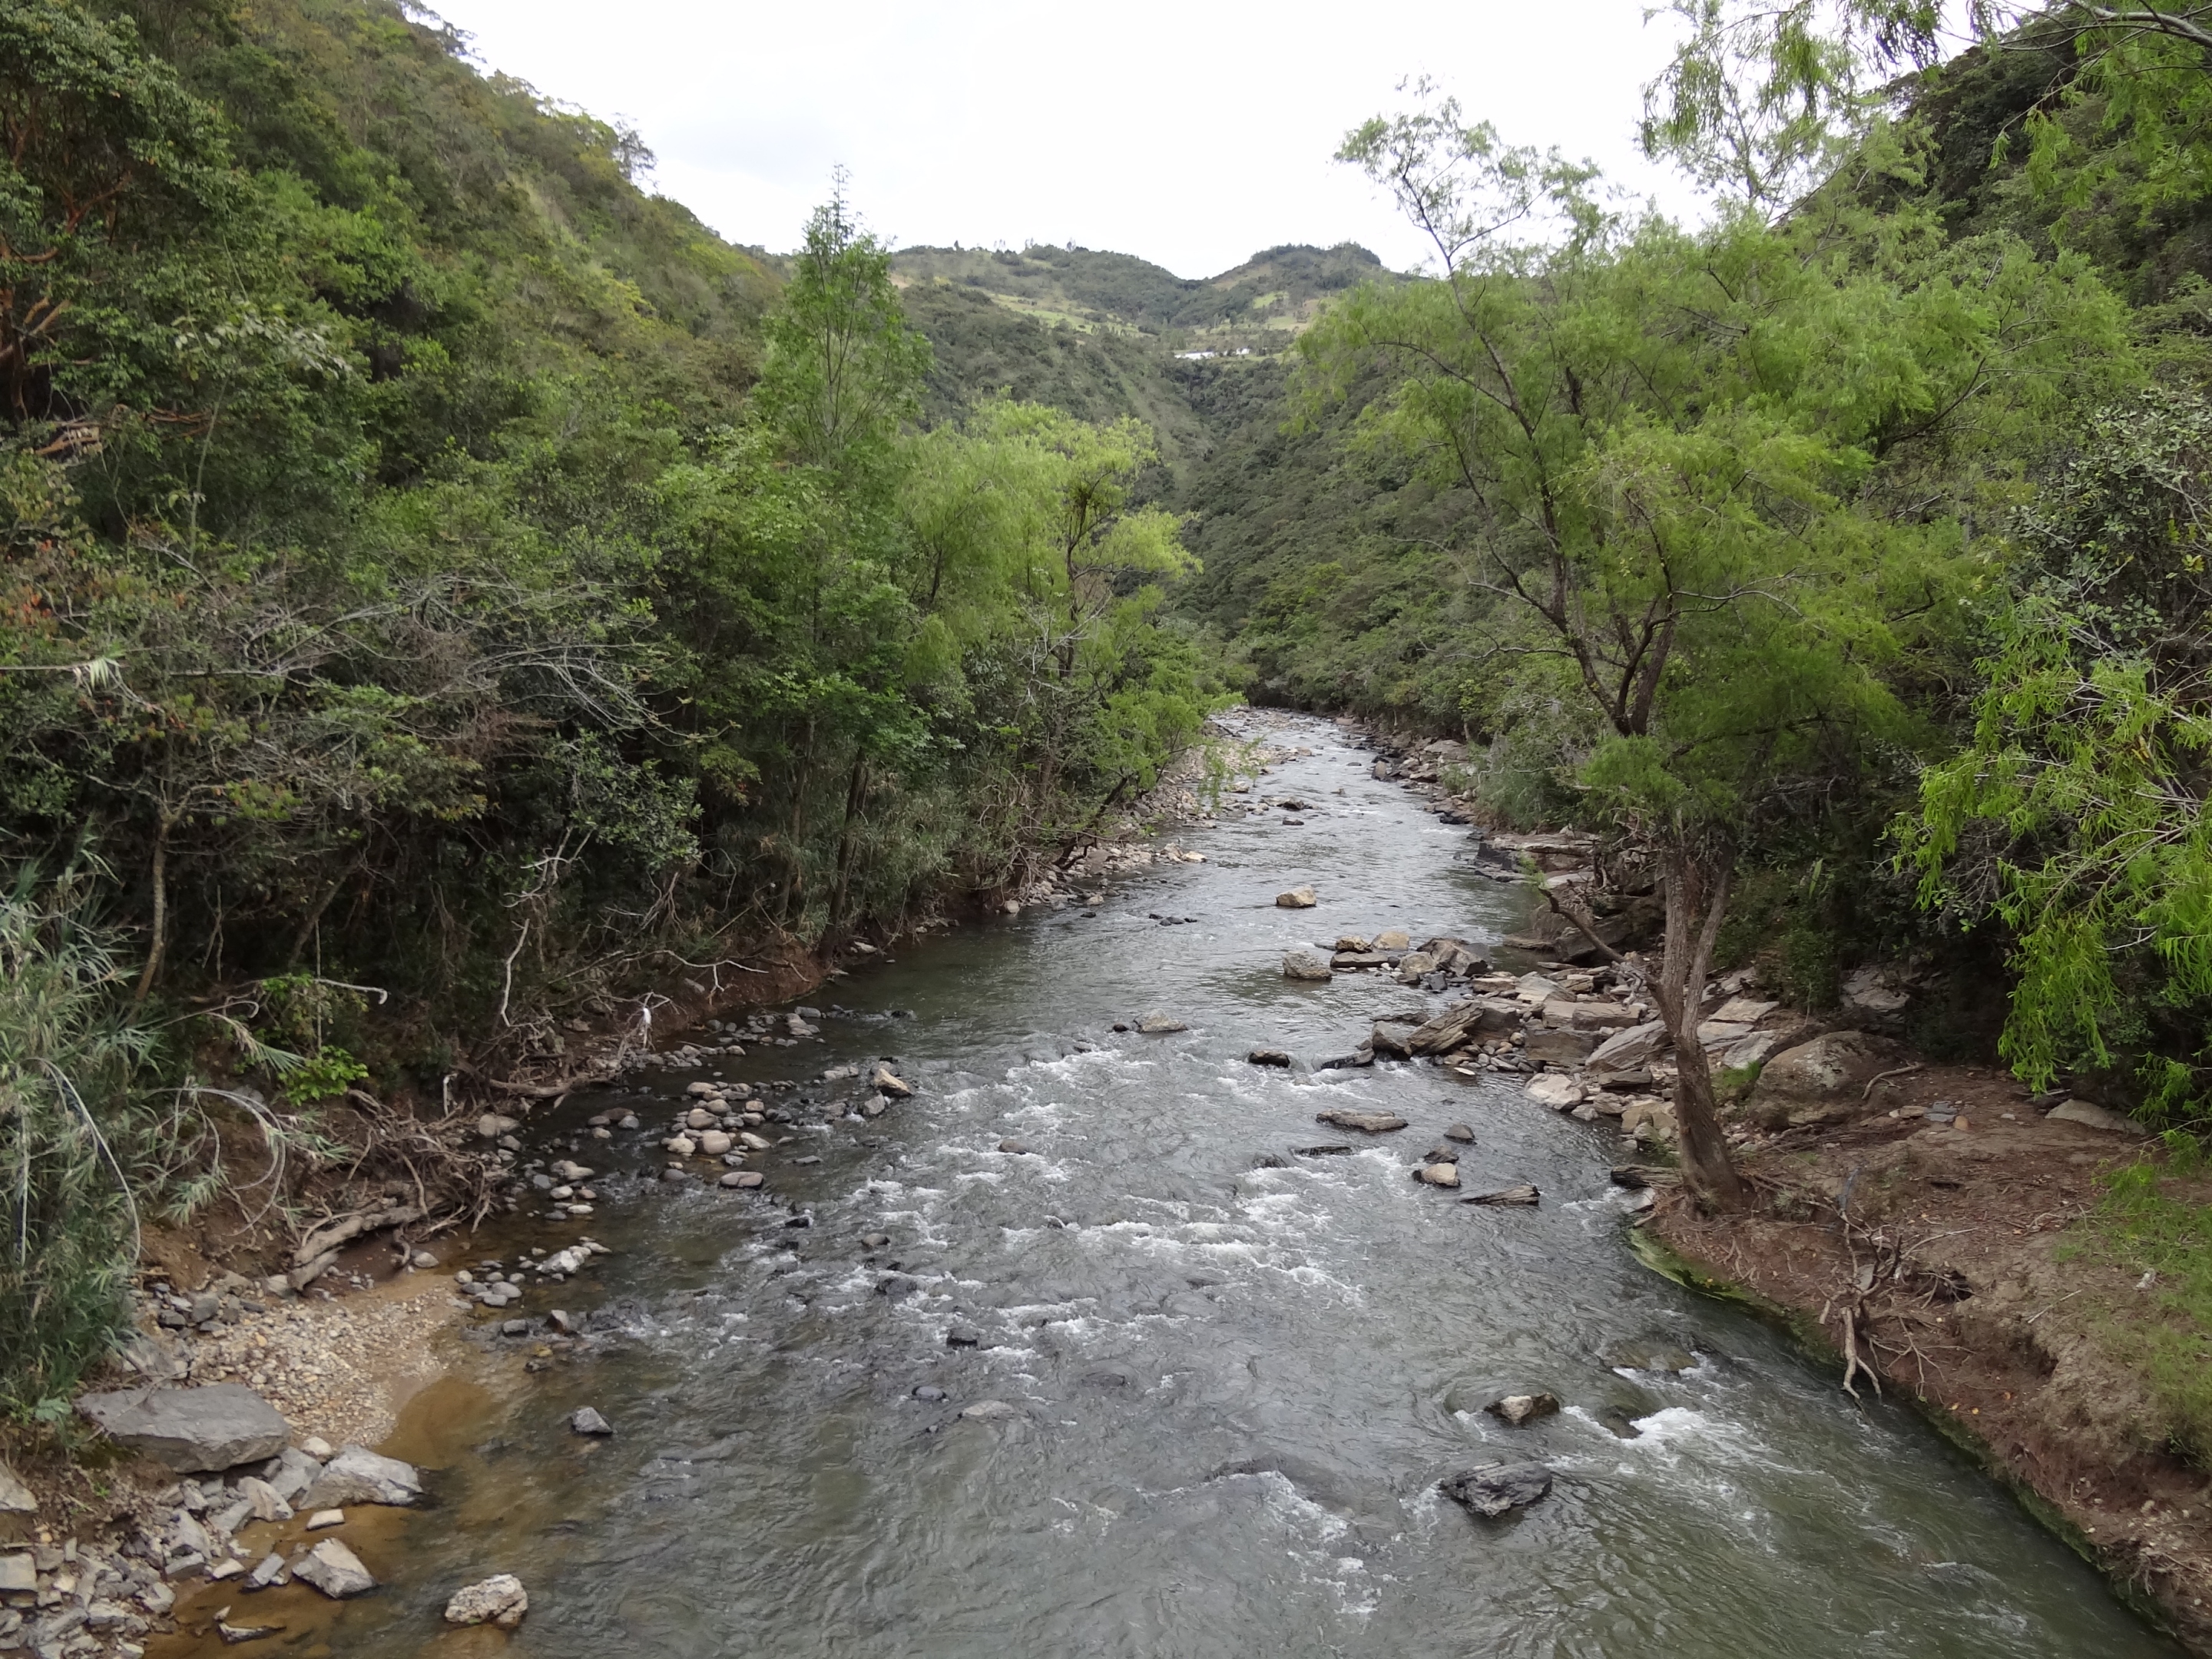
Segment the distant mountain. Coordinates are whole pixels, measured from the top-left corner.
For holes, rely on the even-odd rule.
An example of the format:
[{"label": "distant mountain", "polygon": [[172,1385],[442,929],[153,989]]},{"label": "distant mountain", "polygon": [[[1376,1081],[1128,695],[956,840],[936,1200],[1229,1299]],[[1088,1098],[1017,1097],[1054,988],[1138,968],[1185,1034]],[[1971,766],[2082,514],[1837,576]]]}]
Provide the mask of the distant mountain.
[{"label": "distant mountain", "polygon": [[1031,246],[1018,252],[918,246],[897,252],[893,265],[900,280],[912,290],[941,285],[968,289],[1046,325],[1064,323],[1079,329],[1139,332],[1194,349],[1273,349],[1310,322],[1327,300],[1365,281],[1392,279],[1378,258],[1364,247],[1348,243],[1326,249],[1300,245],[1281,245],[1211,279],[1188,279],[1132,255],[1076,247]]}]

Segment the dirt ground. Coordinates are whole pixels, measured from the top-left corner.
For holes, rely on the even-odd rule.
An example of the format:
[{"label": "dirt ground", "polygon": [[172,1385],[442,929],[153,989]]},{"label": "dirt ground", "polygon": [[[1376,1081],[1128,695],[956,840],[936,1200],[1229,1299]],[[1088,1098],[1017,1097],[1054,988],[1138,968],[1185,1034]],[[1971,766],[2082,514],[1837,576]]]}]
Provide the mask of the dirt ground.
[{"label": "dirt ground", "polygon": [[[2084,1239],[2100,1172],[2141,1157],[2142,1144],[2119,1133],[2044,1118],[2014,1080],[1982,1068],[1934,1065],[1882,1085],[1858,1121],[1790,1131],[1740,1152],[1762,1202],[1747,1216],[1705,1217],[1678,1191],[1662,1192],[1647,1228],[1692,1266],[1787,1313],[1803,1334],[1869,1363],[1886,1391],[1917,1399],[2134,1598],[2151,1602],[2193,1652],[2212,1651],[2212,1484],[2169,1448],[2145,1381],[2124,1364],[2125,1322],[2145,1316],[2144,1286]],[[1921,1115],[1929,1105],[1959,1113],[1948,1125]]]}]

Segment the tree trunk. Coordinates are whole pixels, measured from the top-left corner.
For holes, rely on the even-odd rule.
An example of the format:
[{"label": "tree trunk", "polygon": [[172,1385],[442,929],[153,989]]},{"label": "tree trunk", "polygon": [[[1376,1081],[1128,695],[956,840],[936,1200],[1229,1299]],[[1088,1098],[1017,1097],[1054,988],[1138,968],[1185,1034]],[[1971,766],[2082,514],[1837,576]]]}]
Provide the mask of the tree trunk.
[{"label": "tree trunk", "polygon": [[1680,1158],[1686,1183],[1698,1201],[1708,1208],[1725,1211],[1743,1208],[1751,1194],[1735,1167],[1720,1127],[1710,1066],[1698,1035],[1712,950],[1728,902],[1732,863],[1725,856],[1705,861],[1685,850],[1668,854],[1665,955],[1654,988],[1662,1019],[1674,1043],[1677,1069],[1674,1103]]},{"label": "tree trunk", "polygon": [[854,830],[866,793],[866,758],[864,750],[855,754],[849,779],[847,800],[836,860],[836,876],[828,927],[833,932],[842,925],[845,917],[855,842]]},{"label": "tree trunk", "polygon": [[142,1006],[148,997],[161,967],[165,949],[167,914],[166,866],[168,841],[173,820],[166,811],[159,818],[150,869],[151,902],[151,933],[147,957],[133,997],[133,1006]]}]

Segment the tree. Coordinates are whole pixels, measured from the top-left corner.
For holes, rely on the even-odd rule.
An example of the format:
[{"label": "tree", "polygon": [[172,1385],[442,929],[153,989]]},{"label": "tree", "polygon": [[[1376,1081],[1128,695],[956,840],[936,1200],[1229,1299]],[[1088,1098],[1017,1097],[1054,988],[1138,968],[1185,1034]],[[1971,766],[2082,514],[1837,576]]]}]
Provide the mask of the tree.
[{"label": "tree", "polygon": [[[2117,307],[2080,265],[2046,265],[2005,239],[1946,246],[1926,222],[1808,216],[1778,227],[1744,212],[1694,235],[1655,220],[1623,225],[1589,201],[1584,171],[1500,143],[1446,102],[1353,132],[1340,155],[1388,185],[1437,249],[1438,280],[1395,290],[1364,289],[1309,337],[1305,349],[1316,396],[1381,358],[1400,382],[1366,422],[1370,441],[1408,456],[1462,503],[1456,533],[1477,585],[1498,606],[1492,654],[1555,660],[1597,719],[1602,736],[1577,769],[1585,813],[1638,842],[1664,877],[1667,947],[1650,983],[1678,1056],[1676,1106],[1686,1177],[1703,1200],[1726,1206],[1744,1197],[1718,1124],[1710,1066],[1698,1036],[1711,955],[1747,842],[1859,773],[1871,746],[1907,740],[1909,723],[1884,676],[1931,629],[1954,621],[1965,571],[1957,523],[1940,507],[1968,498],[2003,433],[2063,395],[2077,347],[2117,345]],[[1907,508],[1890,495],[1906,479],[1938,491]],[[1508,240],[1514,226],[1551,224],[1555,240]]]},{"label": "tree", "polygon": [[2035,1088],[2049,1088],[2060,1070],[2133,1069],[2146,1115],[2159,1122],[2200,1126],[2212,1112],[2212,586],[2204,552],[2212,528],[2212,404],[2195,393],[2158,392],[2100,411],[2050,471],[2038,498],[2012,518],[2008,580],[1995,591],[1973,730],[1962,751],[1923,775],[1918,814],[1899,823],[1905,861],[1920,873],[1922,901],[1966,928],[1994,921],[2008,930],[2015,982],[2000,1051]]}]

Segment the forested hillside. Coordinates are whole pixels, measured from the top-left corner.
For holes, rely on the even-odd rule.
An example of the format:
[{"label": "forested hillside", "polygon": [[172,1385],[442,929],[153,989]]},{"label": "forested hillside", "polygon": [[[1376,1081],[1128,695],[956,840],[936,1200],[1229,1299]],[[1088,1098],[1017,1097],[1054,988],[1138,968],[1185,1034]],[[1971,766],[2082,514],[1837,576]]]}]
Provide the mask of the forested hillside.
[{"label": "forested hillside", "polygon": [[0,821],[9,894],[0,915],[0,1159],[11,1170],[9,1236],[25,1243],[0,1269],[0,1339],[12,1391],[50,1392],[107,1338],[127,1214],[203,1202],[222,1185],[222,1136],[251,1130],[313,1154],[317,1103],[427,1095],[536,1054],[558,1072],[565,1023],[681,973],[728,979],[734,957],[800,951],[1024,884],[1151,783],[1228,687],[1163,597],[1193,564],[1172,517],[1139,498],[1158,443],[1118,394],[1092,398],[1087,420],[973,390],[955,423],[880,247],[832,200],[774,270],[639,185],[638,139],[476,66],[399,0],[0,0],[0,454],[9,602],[0,628]]}]

